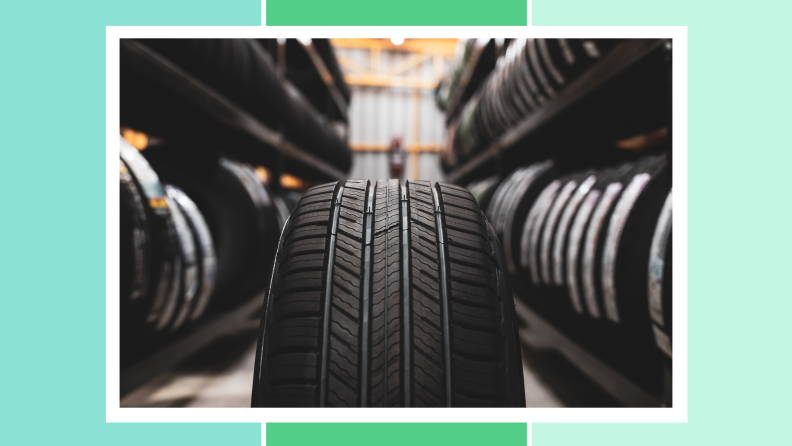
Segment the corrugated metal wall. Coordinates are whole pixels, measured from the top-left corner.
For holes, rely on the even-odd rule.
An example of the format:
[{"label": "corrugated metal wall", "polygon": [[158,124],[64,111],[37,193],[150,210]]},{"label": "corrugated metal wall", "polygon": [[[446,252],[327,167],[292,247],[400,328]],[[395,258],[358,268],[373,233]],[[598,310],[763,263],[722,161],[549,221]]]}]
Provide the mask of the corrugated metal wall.
[{"label": "corrugated metal wall", "polygon": [[[423,145],[438,145],[442,143],[445,135],[444,115],[436,106],[433,91],[428,89],[380,87],[353,85],[349,113],[349,145],[388,145],[394,137],[402,137],[404,148],[416,142]],[[374,179],[387,178],[389,174],[386,152],[353,152],[353,164],[348,178],[363,178]],[[436,153],[420,153],[418,178],[434,181],[442,181],[443,177]],[[368,50],[349,48],[336,48],[337,55],[345,57],[361,67],[370,68],[370,56]],[[383,51],[380,60],[380,72],[386,72],[388,68],[397,64],[408,58],[411,53]],[[410,77],[433,78],[433,62],[431,57],[405,75]],[[416,178],[410,153],[406,160],[406,173],[403,179]],[[419,98],[419,126],[418,137],[416,141],[414,115],[416,108],[416,90]],[[446,73],[450,68],[450,62],[444,61]]]},{"label": "corrugated metal wall", "polygon": [[[351,170],[349,176],[350,179],[368,179],[372,180],[389,178],[389,169],[385,152],[355,152],[353,155],[353,161]],[[433,181],[443,181],[444,177],[435,153],[419,153],[419,179],[423,179]],[[406,166],[407,172],[402,179],[411,179],[411,165],[409,157],[414,155],[408,155]]]}]

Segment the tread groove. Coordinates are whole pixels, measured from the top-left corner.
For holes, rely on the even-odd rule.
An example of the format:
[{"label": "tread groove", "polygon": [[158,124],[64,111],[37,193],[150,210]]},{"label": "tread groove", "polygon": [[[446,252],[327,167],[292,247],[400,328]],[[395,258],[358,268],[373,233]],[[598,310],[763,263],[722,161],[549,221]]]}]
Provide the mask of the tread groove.
[{"label": "tread groove", "polygon": [[369,373],[370,351],[369,343],[370,337],[371,282],[372,268],[372,230],[375,194],[376,186],[367,182],[366,187],[366,202],[364,206],[365,213],[364,224],[365,244],[364,251],[363,274],[363,287],[361,303],[362,307],[361,340],[360,357],[360,402],[362,407],[368,407],[368,401]]},{"label": "tread groove", "polygon": [[436,184],[432,191],[433,200],[436,211],[436,220],[437,242],[440,270],[441,299],[442,303],[443,321],[444,349],[446,403],[447,407],[452,407],[452,378],[451,361],[449,309],[448,280],[446,258],[446,249],[444,240],[446,240],[443,222],[442,203],[438,194],[439,184]]},{"label": "tread groove", "polygon": [[401,261],[400,268],[402,275],[403,283],[402,287],[403,327],[402,345],[403,381],[403,399],[405,407],[411,407],[412,403],[411,392],[411,382],[412,378],[411,361],[411,333],[410,326],[411,322],[410,313],[410,298],[411,294],[410,267],[409,255],[410,251],[409,234],[409,199],[407,191],[407,186],[401,186],[400,215],[401,251]]},{"label": "tread groove", "polygon": [[330,238],[329,238],[327,259],[326,280],[324,294],[324,304],[323,323],[321,364],[319,393],[319,407],[325,407],[327,403],[326,401],[327,387],[328,350],[330,327],[330,307],[332,295],[335,254],[336,235],[340,211],[340,203],[343,193],[344,187],[340,186],[335,193],[333,201],[333,209]]}]

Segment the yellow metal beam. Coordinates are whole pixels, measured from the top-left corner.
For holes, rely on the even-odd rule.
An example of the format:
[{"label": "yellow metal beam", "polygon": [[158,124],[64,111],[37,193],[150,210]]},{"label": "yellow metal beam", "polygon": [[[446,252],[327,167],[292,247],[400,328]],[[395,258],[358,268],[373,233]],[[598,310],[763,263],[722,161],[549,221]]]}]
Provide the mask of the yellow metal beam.
[{"label": "yellow metal beam", "polygon": [[[351,150],[357,152],[387,152],[390,148],[390,144],[368,143],[350,143]],[[435,152],[438,152],[442,150],[443,145],[438,143],[425,143],[421,144],[411,144],[406,147],[406,151],[410,153]]]},{"label": "yellow metal beam", "polygon": [[[369,67],[364,67],[348,57],[342,55],[338,57],[339,63],[344,69],[346,82],[351,85],[382,87],[397,87],[419,89],[432,89],[436,88],[444,73],[445,56],[443,52],[456,45],[456,39],[407,39],[403,45],[393,45],[389,39],[330,39],[335,47],[360,48],[369,50]],[[387,69],[385,73],[380,72],[382,51],[393,51],[412,52],[405,59]],[[430,59],[433,63],[433,72],[430,78],[423,78],[419,76],[396,76],[409,72],[418,73],[417,68]]]},{"label": "yellow metal beam", "polygon": [[371,50],[370,55],[370,71],[373,73],[379,73],[380,69],[381,61],[381,50],[377,48]]},{"label": "yellow metal beam", "polygon": [[399,77],[379,74],[363,73],[361,74],[348,74],[344,76],[346,83],[350,85],[370,86],[381,87],[396,87],[422,89],[435,89],[440,81],[437,79],[430,79],[410,77]]},{"label": "yellow metal beam", "polygon": [[364,73],[368,73],[370,71],[366,68],[365,68],[358,64],[353,60],[343,55],[339,55],[338,60],[339,64],[345,69],[354,74]]},{"label": "yellow metal beam", "polygon": [[380,50],[410,52],[436,54],[440,54],[448,58],[452,58],[458,39],[439,39],[425,38],[407,39],[400,45],[395,45],[388,39],[355,39],[333,38],[330,40],[333,46],[339,48],[357,48],[373,50],[375,49]]},{"label": "yellow metal beam", "polygon": [[429,59],[434,56],[430,54],[413,53],[399,63],[391,67],[387,70],[387,74],[394,75],[403,73],[420,66],[425,60]]}]

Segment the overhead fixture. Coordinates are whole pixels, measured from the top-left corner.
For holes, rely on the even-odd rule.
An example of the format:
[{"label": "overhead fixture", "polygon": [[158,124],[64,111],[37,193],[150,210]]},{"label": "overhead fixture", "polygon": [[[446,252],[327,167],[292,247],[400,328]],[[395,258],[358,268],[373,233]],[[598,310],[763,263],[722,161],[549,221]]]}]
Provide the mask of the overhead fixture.
[{"label": "overhead fixture", "polygon": [[391,42],[395,45],[400,45],[403,43],[404,43],[405,38],[391,38]]},{"label": "overhead fixture", "polygon": [[310,38],[299,38],[297,39],[302,45],[306,46],[311,45],[312,39]]}]

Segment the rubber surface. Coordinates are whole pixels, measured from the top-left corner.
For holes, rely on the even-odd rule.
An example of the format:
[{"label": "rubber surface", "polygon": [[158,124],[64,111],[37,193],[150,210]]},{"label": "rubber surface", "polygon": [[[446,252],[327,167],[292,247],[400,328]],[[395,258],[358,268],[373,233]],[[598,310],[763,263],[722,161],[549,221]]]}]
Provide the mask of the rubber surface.
[{"label": "rubber surface", "polygon": [[[670,235],[670,200],[671,174],[667,154],[645,154],[635,161],[598,169],[567,173],[564,166],[548,169],[543,181],[530,176],[541,163],[517,169],[500,184],[489,205],[488,212],[497,236],[501,240],[516,297],[539,313],[555,326],[639,385],[654,392],[662,391],[663,381],[661,351],[670,362],[671,338],[664,327],[670,326],[671,294],[670,268],[665,263]],[[662,209],[666,209],[665,224],[658,224]]]},{"label": "rubber surface", "polygon": [[[175,303],[180,277],[180,255],[171,213],[166,201],[164,191],[158,176],[138,150],[121,138],[120,143],[121,160],[127,171],[121,175],[121,252],[122,268],[128,269],[130,265],[129,258],[130,233],[129,225],[135,223],[128,221],[130,217],[129,206],[145,209],[139,218],[146,217],[138,222],[138,235],[145,235],[145,244],[139,252],[137,257],[146,259],[144,267],[147,272],[147,286],[144,293],[138,293],[133,300],[128,290],[132,288],[125,283],[130,280],[125,278],[121,288],[122,293],[120,327],[120,334],[122,347],[121,358],[122,365],[129,363],[148,345],[158,332],[162,331],[170,317],[167,310]],[[122,270],[121,277],[129,276],[130,272]],[[136,191],[140,203],[134,204]]]},{"label": "rubber surface", "polygon": [[207,306],[213,290],[215,281],[217,262],[215,255],[214,244],[209,228],[203,216],[192,199],[176,186],[169,185],[166,190],[184,214],[192,232],[198,252],[199,280],[199,287],[195,297],[195,303],[189,319],[193,321],[201,317]]},{"label": "rubber surface", "polygon": [[195,305],[197,293],[200,285],[199,278],[199,255],[195,237],[184,213],[175,199],[178,194],[173,186],[166,185],[165,190],[169,207],[174,224],[181,260],[181,272],[178,285],[178,304],[169,327],[171,331],[179,330],[192,312]]},{"label": "rubber surface", "polygon": [[248,112],[275,131],[281,132],[289,140],[304,150],[322,159],[343,171],[348,171],[351,165],[351,153],[347,144],[333,129],[330,123],[313,108],[297,89],[285,82],[279,76],[275,62],[259,43],[251,39],[141,39],[142,43],[199,79]]},{"label": "rubber surface", "polygon": [[163,180],[180,188],[191,198],[204,218],[209,230],[213,245],[213,254],[216,258],[214,286],[206,311],[211,312],[233,307],[266,287],[281,227],[277,217],[278,212],[269,190],[257,178],[252,166],[227,158],[188,156],[187,148],[165,146],[149,148],[142,152]]},{"label": "rubber surface", "polygon": [[257,406],[525,406],[521,359],[517,339],[513,298],[496,237],[470,193],[460,187],[414,180],[401,187],[397,180],[379,180],[375,185],[363,180],[327,184],[310,189],[300,201],[282,233],[269,294],[265,302],[257,353],[251,405]]},{"label": "rubber surface", "polygon": [[451,168],[472,158],[489,146],[517,123],[539,110],[616,45],[619,40],[611,39],[514,39],[507,47],[496,68],[489,75],[477,92],[465,105],[459,115],[458,126],[449,126],[453,156],[445,158]]},{"label": "rubber surface", "polygon": [[122,159],[120,163],[120,293],[122,301],[132,301],[146,297],[149,280],[149,267],[148,263],[149,249],[149,237],[145,207],[142,196],[128,168]]}]

